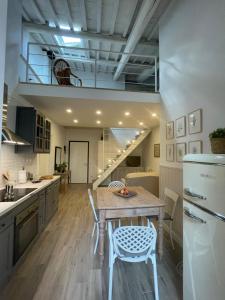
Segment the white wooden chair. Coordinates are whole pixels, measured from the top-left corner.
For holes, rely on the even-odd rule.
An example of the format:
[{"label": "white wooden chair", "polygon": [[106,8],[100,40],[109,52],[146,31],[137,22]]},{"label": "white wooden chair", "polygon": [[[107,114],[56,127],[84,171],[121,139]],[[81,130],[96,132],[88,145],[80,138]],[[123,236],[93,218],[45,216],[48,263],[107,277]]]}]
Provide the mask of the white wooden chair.
[{"label": "white wooden chair", "polygon": [[[164,191],[164,200],[166,203],[165,211],[163,220],[167,223],[168,222],[169,227],[169,231],[171,244],[173,249],[175,249],[173,239],[173,225],[174,217],[176,209],[177,202],[179,198],[179,195],[175,192],[168,188],[165,188]],[[155,217],[150,216],[146,218],[149,220],[150,221]]]},{"label": "white wooden chair", "polygon": [[111,222],[108,222],[109,249],[109,281],[108,296],[108,300],[112,300],[113,274],[113,267],[114,263],[117,258],[122,261],[134,263],[139,262],[145,261],[147,263],[148,259],[150,259],[152,263],[153,267],[155,300],[159,300],[158,285],[157,271],[156,258],[155,250],[156,246],[157,233],[153,224],[149,222],[149,226],[124,226],[116,228],[114,232],[113,230]]},{"label": "white wooden chair", "polygon": [[91,206],[93,214],[94,220],[94,224],[92,232],[92,239],[93,237],[96,229],[96,240],[94,250],[94,254],[96,254],[97,246],[98,246],[99,236],[99,220],[96,210],[94,206],[94,202],[92,194],[90,189],[88,189],[88,193],[89,199]]},{"label": "white wooden chair", "polygon": [[165,208],[164,221],[169,223],[169,231],[171,244],[173,249],[175,249],[173,239],[173,224],[174,218],[177,202],[179,198],[179,195],[175,192],[169,189],[170,188],[165,188],[164,193],[164,200],[166,203],[167,204]]},{"label": "white wooden chair", "polygon": [[125,184],[121,181],[113,181],[109,183],[108,188],[108,189],[115,188],[119,188],[117,189],[121,188],[121,189],[125,187]]}]

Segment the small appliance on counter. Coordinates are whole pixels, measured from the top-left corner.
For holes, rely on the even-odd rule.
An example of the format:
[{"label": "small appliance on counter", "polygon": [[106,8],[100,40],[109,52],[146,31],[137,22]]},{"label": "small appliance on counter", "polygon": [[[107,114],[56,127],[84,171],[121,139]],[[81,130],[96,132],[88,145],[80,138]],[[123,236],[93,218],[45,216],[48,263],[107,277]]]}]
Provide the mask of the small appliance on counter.
[{"label": "small appliance on counter", "polygon": [[27,171],[23,169],[18,171],[18,183],[21,184],[22,184],[27,182]]}]

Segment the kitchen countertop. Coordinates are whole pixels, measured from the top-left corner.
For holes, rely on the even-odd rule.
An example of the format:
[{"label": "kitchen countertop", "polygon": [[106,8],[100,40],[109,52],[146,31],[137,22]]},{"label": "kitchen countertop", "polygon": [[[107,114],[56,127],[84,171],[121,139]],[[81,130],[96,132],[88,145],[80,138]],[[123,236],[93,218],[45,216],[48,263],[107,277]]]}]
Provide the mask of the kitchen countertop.
[{"label": "kitchen countertop", "polygon": [[35,194],[39,192],[43,189],[45,188],[55,181],[61,177],[59,176],[54,176],[54,178],[49,180],[43,180],[39,183],[33,183],[30,181],[29,181],[26,183],[22,184],[18,184],[13,187],[16,188],[36,188],[34,191],[28,194],[17,201],[13,202],[0,202],[0,217],[1,217],[9,212],[17,206],[24,202],[26,199]]}]

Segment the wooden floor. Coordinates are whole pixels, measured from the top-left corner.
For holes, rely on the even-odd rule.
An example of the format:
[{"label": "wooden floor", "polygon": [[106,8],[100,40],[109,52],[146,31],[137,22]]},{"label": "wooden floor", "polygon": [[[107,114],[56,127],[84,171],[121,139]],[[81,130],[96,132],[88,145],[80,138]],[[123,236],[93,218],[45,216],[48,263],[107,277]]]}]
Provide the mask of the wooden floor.
[{"label": "wooden floor", "polygon": [[[8,283],[0,295],[0,299],[11,300],[92,300],[103,300],[107,299],[106,295],[107,287],[107,260],[103,268],[105,274],[103,282],[101,277],[100,261],[98,255],[93,256],[93,241],[91,240],[92,222],[91,210],[88,202],[86,185],[71,185],[66,195],[61,197],[58,212],[53,218],[49,224],[12,275]],[[132,264],[121,262],[115,263],[113,298],[115,300],[150,300],[154,299],[152,291],[152,276],[151,265],[143,263]],[[170,246],[165,242],[164,256],[161,262],[158,262],[158,271],[160,300],[174,300],[181,299],[181,285],[182,279],[178,274],[176,266],[178,262],[174,260]]]}]

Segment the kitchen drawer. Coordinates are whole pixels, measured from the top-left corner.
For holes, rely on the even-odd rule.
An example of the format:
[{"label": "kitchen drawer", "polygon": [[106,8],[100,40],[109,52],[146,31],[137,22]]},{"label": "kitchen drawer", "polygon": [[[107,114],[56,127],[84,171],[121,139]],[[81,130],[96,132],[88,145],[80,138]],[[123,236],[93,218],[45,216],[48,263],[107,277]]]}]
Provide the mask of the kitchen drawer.
[{"label": "kitchen drawer", "polygon": [[3,231],[12,224],[13,224],[13,216],[11,215],[7,215],[9,216],[5,216],[1,218],[0,219],[0,233]]}]

